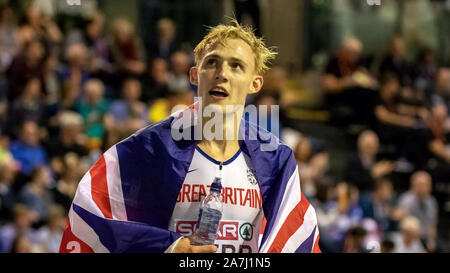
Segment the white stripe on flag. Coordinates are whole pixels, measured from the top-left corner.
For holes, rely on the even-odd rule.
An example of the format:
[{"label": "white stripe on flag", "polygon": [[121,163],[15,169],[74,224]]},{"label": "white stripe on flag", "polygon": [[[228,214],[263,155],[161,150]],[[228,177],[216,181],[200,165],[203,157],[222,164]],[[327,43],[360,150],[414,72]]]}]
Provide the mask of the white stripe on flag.
[{"label": "white stripe on flag", "polygon": [[106,164],[106,178],[108,187],[109,197],[111,208],[112,215],[113,219],[118,220],[127,220],[127,218],[125,206],[123,196],[121,178],[118,158],[116,146],[115,145],[104,153],[104,157]]},{"label": "white stripe on flag", "polygon": [[[304,216],[304,220],[302,225],[297,230],[288,240],[283,248],[281,252],[284,253],[291,253],[295,252],[298,247],[311,235],[314,230],[316,226],[316,222],[315,211],[313,207],[310,204]],[[311,250],[312,252],[312,247]]]},{"label": "white stripe on flag", "polygon": [[71,207],[69,214],[69,218],[71,230],[73,234],[89,246],[96,253],[109,253],[108,249],[101,243],[98,236],[92,228],[86,223],[81,218]]},{"label": "white stripe on flag", "polygon": [[260,252],[265,253],[269,250],[273,242],[276,237],[278,232],[288,216],[301,200],[301,194],[299,176],[298,169],[297,165],[295,170],[291,176],[286,186],[282,201],[281,201],[278,213],[273,225],[271,232],[267,238],[263,246],[261,247]]},{"label": "white stripe on flag", "polygon": [[313,249],[316,244],[317,240],[319,236],[319,232],[318,225],[316,225],[315,234],[315,236],[313,244]]},{"label": "white stripe on flag", "polygon": [[89,170],[83,177],[80,182],[77,189],[73,202],[75,204],[79,206],[93,214],[100,217],[105,218],[99,207],[96,205],[92,198],[91,189],[91,178]]}]

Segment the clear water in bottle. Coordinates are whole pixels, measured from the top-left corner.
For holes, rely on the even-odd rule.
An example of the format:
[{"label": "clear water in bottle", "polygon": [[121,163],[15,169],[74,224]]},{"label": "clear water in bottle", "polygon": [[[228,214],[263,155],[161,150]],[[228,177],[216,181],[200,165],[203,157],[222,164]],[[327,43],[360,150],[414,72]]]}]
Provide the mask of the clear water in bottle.
[{"label": "clear water in bottle", "polygon": [[197,225],[192,239],[190,244],[196,245],[200,245],[213,244],[217,237],[217,233],[222,215],[223,206],[221,200],[221,196],[220,196],[222,188],[221,181],[221,173],[222,165],[220,165],[219,172],[211,186],[210,193],[203,201],[199,212],[199,216],[197,221]]}]

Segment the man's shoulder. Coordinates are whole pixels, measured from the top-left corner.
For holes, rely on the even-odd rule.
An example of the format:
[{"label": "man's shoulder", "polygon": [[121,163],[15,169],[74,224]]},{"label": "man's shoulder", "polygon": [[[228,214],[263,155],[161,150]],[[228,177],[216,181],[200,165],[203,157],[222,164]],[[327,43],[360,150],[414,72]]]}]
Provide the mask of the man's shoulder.
[{"label": "man's shoulder", "polygon": [[288,153],[292,152],[292,149],[284,143],[278,136],[255,123],[250,121],[246,119],[243,119],[244,124],[244,128],[248,128],[248,132],[246,129],[244,136],[244,141],[253,143],[260,147],[260,149],[262,152],[270,154],[283,152],[288,152]]},{"label": "man's shoulder", "polygon": [[146,126],[140,129],[134,133],[117,144],[117,145],[137,143],[147,143],[153,140],[160,140],[163,138],[167,141],[167,134],[170,134],[170,125],[173,118],[169,116],[168,118],[152,124]]},{"label": "man's shoulder", "polygon": [[243,143],[246,144],[240,147],[244,152],[250,155],[252,163],[254,168],[259,170],[260,174],[267,177],[274,177],[284,170],[289,172],[294,171],[297,165],[295,158],[294,158],[292,149],[280,140],[277,136],[254,123],[247,121],[245,121],[246,126],[248,126],[248,132],[247,130]]},{"label": "man's shoulder", "polygon": [[406,205],[410,206],[411,205],[416,201],[416,197],[414,193],[410,191],[406,191],[399,196],[398,200],[400,205]]}]

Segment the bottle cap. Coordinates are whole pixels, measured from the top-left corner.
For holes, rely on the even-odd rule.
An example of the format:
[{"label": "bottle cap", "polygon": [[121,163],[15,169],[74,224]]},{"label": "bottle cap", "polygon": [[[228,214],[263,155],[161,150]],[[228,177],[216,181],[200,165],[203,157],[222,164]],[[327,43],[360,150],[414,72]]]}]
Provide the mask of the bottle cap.
[{"label": "bottle cap", "polygon": [[210,190],[214,192],[221,193],[222,187],[221,180],[216,178],[212,184],[211,183],[211,187]]}]

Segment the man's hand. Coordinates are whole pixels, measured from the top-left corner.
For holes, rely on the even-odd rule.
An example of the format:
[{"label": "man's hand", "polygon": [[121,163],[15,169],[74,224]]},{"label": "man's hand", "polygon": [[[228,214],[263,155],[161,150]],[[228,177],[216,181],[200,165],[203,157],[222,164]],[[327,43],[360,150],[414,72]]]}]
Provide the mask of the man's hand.
[{"label": "man's hand", "polygon": [[217,251],[217,247],[214,245],[191,245],[191,243],[190,238],[182,238],[174,249],[172,253],[214,253]]},{"label": "man's hand", "polygon": [[394,168],[393,162],[384,160],[377,163],[373,166],[371,170],[372,176],[375,179],[377,179],[383,176],[392,172]]}]

